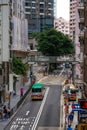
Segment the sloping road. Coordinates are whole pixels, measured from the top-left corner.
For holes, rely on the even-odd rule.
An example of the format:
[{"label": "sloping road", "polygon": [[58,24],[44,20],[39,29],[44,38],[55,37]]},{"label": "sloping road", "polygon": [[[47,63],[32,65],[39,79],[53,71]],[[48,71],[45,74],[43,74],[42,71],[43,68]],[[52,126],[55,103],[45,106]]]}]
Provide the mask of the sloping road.
[{"label": "sloping road", "polygon": [[[47,93],[48,87],[49,89],[49,90],[47,94],[44,98],[46,98],[46,99],[42,101],[37,101],[35,102],[31,101],[31,97],[30,99],[31,94],[29,92],[29,94],[25,100],[21,107],[17,112],[17,113],[13,119],[8,125],[5,130],[50,130],[48,129],[53,130],[51,129],[55,130],[59,128],[60,122],[60,102],[61,88],[60,84],[64,81],[64,77],[51,75],[46,77],[45,77],[40,81],[45,84],[47,85],[45,85],[46,89],[45,89]],[[39,110],[40,112],[41,113],[39,117],[37,118],[38,114]],[[36,123],[35,125],[36,118],[37,119],[38,119],[37,125]],[[43,103],[44,102],[43,108],[42,109],[41,106]],[[41,110],[39,109],[41,108]]]}]

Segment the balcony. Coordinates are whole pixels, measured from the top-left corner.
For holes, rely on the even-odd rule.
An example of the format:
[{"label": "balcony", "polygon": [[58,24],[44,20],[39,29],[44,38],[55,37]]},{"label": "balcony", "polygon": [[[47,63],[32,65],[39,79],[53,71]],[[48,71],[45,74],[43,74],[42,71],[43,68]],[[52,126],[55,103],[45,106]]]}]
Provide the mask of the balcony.
[{"label": "balcony", "polygon": [[79,37],[84,37],[84,31],[80,31]]},{"label": "balcony", "polygon": [[82,23],[84,23],[84,17],[82,18],[83,17],[79,18],[79,22]]},{"label": "balcony", "polygon": [[78,8],[78,10],[84,10],[84,2],[80,2]]}]

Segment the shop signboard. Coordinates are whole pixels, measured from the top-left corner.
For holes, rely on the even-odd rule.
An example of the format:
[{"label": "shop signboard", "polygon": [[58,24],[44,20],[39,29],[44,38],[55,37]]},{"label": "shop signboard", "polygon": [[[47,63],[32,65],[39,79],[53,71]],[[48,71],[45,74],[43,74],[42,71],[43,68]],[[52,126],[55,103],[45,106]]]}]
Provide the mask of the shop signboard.
[{"label": "shop signboard", "polygon": [[79,123],[83,123],[87,124],[87,113],[81,112],[79,112],[78,115]]},{"label": "shop signboard", "polygon": [[82,124],[78,124],[78,130],[87,130],[87,124],[81,123]]},{"label": "shop signboard", "polygon": [[76,101],[76,94],[69,94],[68,99],[68,101]]},{"label": "shop signboard", "polygon": [[78,111],[79,112],[83,110],[81,109],[79,104],[72,104],[72,111]]},{"label": "shop signboard", "polygon": [[80,104],[80,108],[83,110],[78,113],[78,117],[79,123],[83,123],[87,124],[87,100],[83,99],[79,99],[78,102]]}]

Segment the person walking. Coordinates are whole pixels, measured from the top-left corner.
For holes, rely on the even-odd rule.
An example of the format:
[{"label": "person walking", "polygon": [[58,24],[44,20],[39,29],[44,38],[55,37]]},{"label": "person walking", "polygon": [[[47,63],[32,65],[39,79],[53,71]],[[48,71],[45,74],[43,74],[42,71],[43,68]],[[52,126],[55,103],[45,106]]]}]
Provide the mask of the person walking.
[{"label": "person walking", "polygon": [[10,104],[8,104],[7,112],[8,114],[9,119],[10,117]]},{"label": "person walking", "polygon": [[8,114],[6,106],[6,104],[3,108],[3,110],[4,118],[7,119],[8,118]]},{"label": "person walking", "polygon": [[68,124],[71,125],[74,117],[74,113],[72,111],[68,117]]},{"label": "person walking", "polygon": [[24,93],[24,92],[23,88],[20,88],[20,97],[22,97]]},{"label": "person walking", "polygon": [[68,130],[72,130],[71,125],[69,125],[67,129]]},{"label": "person walking", "polygon": [[75,130],[78,130],[78,125],[76,125],[75,128]]}]

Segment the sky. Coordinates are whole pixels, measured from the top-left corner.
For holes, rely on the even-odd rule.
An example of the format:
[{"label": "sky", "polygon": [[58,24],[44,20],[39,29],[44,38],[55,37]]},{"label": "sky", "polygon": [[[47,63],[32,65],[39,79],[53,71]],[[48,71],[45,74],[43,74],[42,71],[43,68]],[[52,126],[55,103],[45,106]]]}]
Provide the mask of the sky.
[{"label": "sky", "polygon": [[62,17],[66,20],[70,21],[69,20],[69,0],[56,0],[57,2],[56,10],[57,8],[56,16],[57,18]]}]

